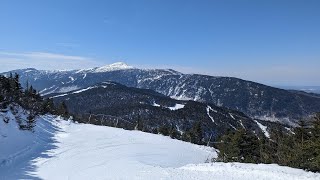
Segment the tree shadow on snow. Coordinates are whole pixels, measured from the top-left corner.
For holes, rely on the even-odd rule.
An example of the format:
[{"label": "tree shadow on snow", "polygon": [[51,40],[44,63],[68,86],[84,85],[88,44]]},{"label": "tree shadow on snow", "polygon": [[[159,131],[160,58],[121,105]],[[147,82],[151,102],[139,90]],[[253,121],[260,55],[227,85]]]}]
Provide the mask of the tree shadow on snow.
[{"label": "tree shadow on snow", "polygon": [[7,180],[26,179],[39,180],[42,178],[37,177],[37,167],[34,160],[38,158],[48,159],[53,156],[49,152],[57,148],[56,144],[59,142],[55,139],[55,135],[62,130],[58,127],[53,125],[50,121],[45,118],[37,119],[37,124],[33,131],[34,136],[34,140],[30,144],[30,146],[21,153],[12,159],[7,160],[7,162],[0,162],[0,180]]}]

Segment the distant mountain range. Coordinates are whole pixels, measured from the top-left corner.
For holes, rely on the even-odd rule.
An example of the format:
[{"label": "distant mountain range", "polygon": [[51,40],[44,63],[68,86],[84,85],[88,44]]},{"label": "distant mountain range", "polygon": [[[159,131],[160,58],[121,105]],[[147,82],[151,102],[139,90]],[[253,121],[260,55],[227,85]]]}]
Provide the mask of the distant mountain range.
[{"label": "distant mountain range", "polygon": [[99,83],[109,81],[115,82],[130,87],[149,89],[161,94],[177,100],[189,100],[231,109],[243,112],[251,118],[253,118],[270,121],[275,121],[291,125],[295,123],[299,120],[310,116],[314,113],[320,111],[320,97],[312,94],[286,90],[272,87],[257,83],[236,78],[228,77],[217,77],[195,74],[184,74],[171,69],[138,69],[127,65],[123,63],[117,63],[107,66],[89,69],[65,71],[48,71],[32,69],[23,69],[11,71],[3,74],[9,75],[10,72],[20,74],[21,82],[27,82],[40,91],[41,94],[53,96],[56,93],[66,93],[93,86]]},{"label": "distant mountain range", "polygon": [[279,86],[277,87],[289,90],[293,90],[302,91],[310,93],[320,94],[320,86]]}]

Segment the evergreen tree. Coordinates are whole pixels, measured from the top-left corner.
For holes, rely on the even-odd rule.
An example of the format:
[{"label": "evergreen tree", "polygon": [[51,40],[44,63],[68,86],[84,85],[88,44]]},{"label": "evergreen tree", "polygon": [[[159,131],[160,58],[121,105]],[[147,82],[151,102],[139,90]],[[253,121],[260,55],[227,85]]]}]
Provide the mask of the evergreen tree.
[{"label": "evergreen tree", "polygon": [[20,78],[19,74],[15,73],[15,77],[14,78],[15,82],[15,86],[17,91],[21,91],[22,88],[20,83],[19,82],[19,78]]},{"label": "evergreen tree", "polygon": [[303,145],[301,145],[301,155],[299,156],[303,157],[300,159],[301,161],[299,165],[299,168],[301,168],[312,171],[319,172],[320,170],[320,113],[317,113],[312,122],[312,127],[308,129],[310,133],[307,139],[304,139]]},{"label": "evergreen tree", "polygon": [[155,129],[152,129],[151,133],[156,134],[158,134],[159,133],[157,128],[153,128]]},{"label": "evergreen tree", "polygon": [[235,132],[230,132],[222,137],[219,144],[218,145],[220,152],[219,157],[218,159],[225,162],[237,162],[252,163],[256,163],[260,162],[260,144],[259,140],[255,135],[248,131],[244,129],[241,129]]},{"label": "evergreen tree", "polygon": [[159,133],[165,136],[169,136],[169,129],[168,125],[162,125],[158,130]]},{"label": "evergreen tree", "polygon": [[232,162],[239,161],[238,159],[238,155],[240,152],[240,151],[237,145],[237,140],[235,137],[235,132],[232,132],[230,131],[228,132],[220,138],[220,140],[217,145],[218,148],[220,152],[218,158],[219,161],[226,162]]},{"label": "evergreen tree", "polygon": [[3,94],[2,96],[0,93],[0,102],[1,104],[4,100]]},{"label": "evergreen tree", "polygon": [[194,141],[194,143],[201,144],[203,144],[203,133],[202,129],[201,122],[196,122],[193,126],[192,131],[192,133],[191,131]]},{"label": "evergreen tree", "polygon": [[42,113],[46,113],[49,112],[54,114],[55,112],[55,108],[53,100],[54,99],[48,98],[46,99],[45,99],[42,105]]},{"label": "evergreen tree", "polygon": [[241,162],[250,163],[258,163],[260,158],[260,144],[258,139],[256,135],[250,132],[243,129],[237,132],[239,140],[238,146],[240,150],[240,154],[239,155],[241,158]]},{"label": "evergreen tree", "polygon": [[26,83],[25,94],[29,94],[29,81],[27,79]]},{"label": "evergreen tree", "polygon": [[201,122],[197,121],[199,122],[195,122],[191,128],[185,131],[185,132],[182,137],[183,140],[189,142],[196,144],[200,144],[200,145],[204,144],[203,139],[203,132]]},{"label": "evergreen tree", "polygon": [[143,121],[142,120],[140,114],[137,119],[137,124],[136,122],[135,130],[143,131],[144,129]]},{"label": "evergreen tree", "polygon": [[179,137],[179,133],[176,129],[172,123],[170,130],[169,131],[169,136],[174,139],[178,139]]},{"label": "evergreen tree", "polygon": [[57,112],[58,114],[64,117],[67,117],[69,114],[67,106],[64,100],[58,107]]},{"label": "evergreen tree", "polygon": [[302,147],[303,146],[305,141],[309,139],[308,129],[307,125],[305,121],[301,120],[298,124],[299,126],[294,129],[294,130],[296,141],[297,142],[301,143]]}]

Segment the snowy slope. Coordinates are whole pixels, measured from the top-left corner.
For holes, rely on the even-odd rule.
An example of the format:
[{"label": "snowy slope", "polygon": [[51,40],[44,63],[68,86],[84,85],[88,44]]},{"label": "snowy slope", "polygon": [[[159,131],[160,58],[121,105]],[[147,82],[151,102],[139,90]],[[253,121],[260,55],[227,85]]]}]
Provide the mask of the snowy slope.
[{"label": "snowy slope", "polygon": [[[34,129],[34,132],[24,130],[20,130],[16,119],[24,119],[27,113],[22,111],[15,115],[10,111],[9,111],[5,113],[0,113],[0,180],[5,179],[5,180],[18,179],[37,179],[30,176],[29,172],[34,172],[36,167],[32,164],[31,160],[37,157],[48,157],[48,155],[43,153],[54,148],[56,143],[53,137],[58,129],[58,127],[54,126],[51,121],[56,118],[56,123],[59,119],[59,118],[47,115],[43,116],[37,118],[37,125]],[[6,123],[3,120],[4,118],[8,118],[10,122]]]},{"label": "snowy slope", "polygon": [[[216,156],[215,150],[211,148],[196,145],[171,139],[160,135],[149,134],[137,131],[128,131],[114,128],[82,124],[76,124],[69,121],[62,121],[58,118],[51,116],[43,116],[38,119],[38,124],[35,129],[35,133],[22,131],[18,131],[15,127],[13,121],[6,124],[1,124],[1,130],[6,128],[13,133],[6,133],[7,140],[16,141],[15,145],[23,141],[32,143],[23,147],[17,147],[12,144],[5,147],[3,141],[4,137],[0,137],[0,154],[4,151],[10,149],[12,152],[1,158],[12,157],[9,163],[1,163],[0,168],[0,179],[57,179],[61,180],[68,179],[138,179],[320,179],[320,174],[308,173],[301,170],[273,165],[260,165],[231,163],[227,164],[223,163],[203,163],[208,159]],[[26,136],[26,139],[21,140],[19,136]],[[18,152],[15,150],[23,150],[23,152]]]},{"label": "snowy slope", "polygon": [[[177,140],[173,140],[167,137],[145,133],[137,131],[129,131],[108,127],[80,124],[72,124],[60,126],[64,130],[56,135],[57,141],[61,142],[58,149],[54,150],[51,154],[55,158],[38,158],[36,161],[37,166],[39,167],[37,175],[45,179],[78,179],[90,179],[93,175],[97,175],[96,178],[101,177],[108,177],[111,179],[130,179],[130,177],[135,177],[139,179],[142,176],[148,178],[144,174],[150,172],[152,174],[162,169],[170,168],[177,168],[190,163],[202,163],[216,155],[214,149],[195,145]],[[53,168],[57,171],[52,171]]]}]

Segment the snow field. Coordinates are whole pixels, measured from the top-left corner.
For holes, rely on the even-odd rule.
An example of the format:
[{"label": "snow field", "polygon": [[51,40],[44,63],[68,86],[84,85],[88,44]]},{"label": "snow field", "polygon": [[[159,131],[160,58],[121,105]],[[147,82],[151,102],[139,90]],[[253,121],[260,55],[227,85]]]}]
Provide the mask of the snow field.
[{"label": "snow field", "polygon": [[[217,156],[215,149],[208,147],[196,145],[176,140],[160,135],[150,134],[138,131],[129,131],[116,128],[74,123],[62,120],[58,117],[48,115],[39,117],[34,132],[24,131],[17,130],[17,124],[12,120],[8,123],[4,123],[0,116],[0,156],[1,160],[0,165],[0,179],[15,179],[82,180],[93,179],[97,180],[116,179],[128,179],[132,180],[151,179],[155,180],[160,179],[176,180],[189,179],[221,179],[225,180],[238,179],[251,180],[270,179],[274,180],[287,179],[293,180],[316,179],[320,179],[320,174],[308,172],[301,170],[276,165],[228,163],[205,163],[207,160]],[[13,119],[14,117],[8,114]]]}]

